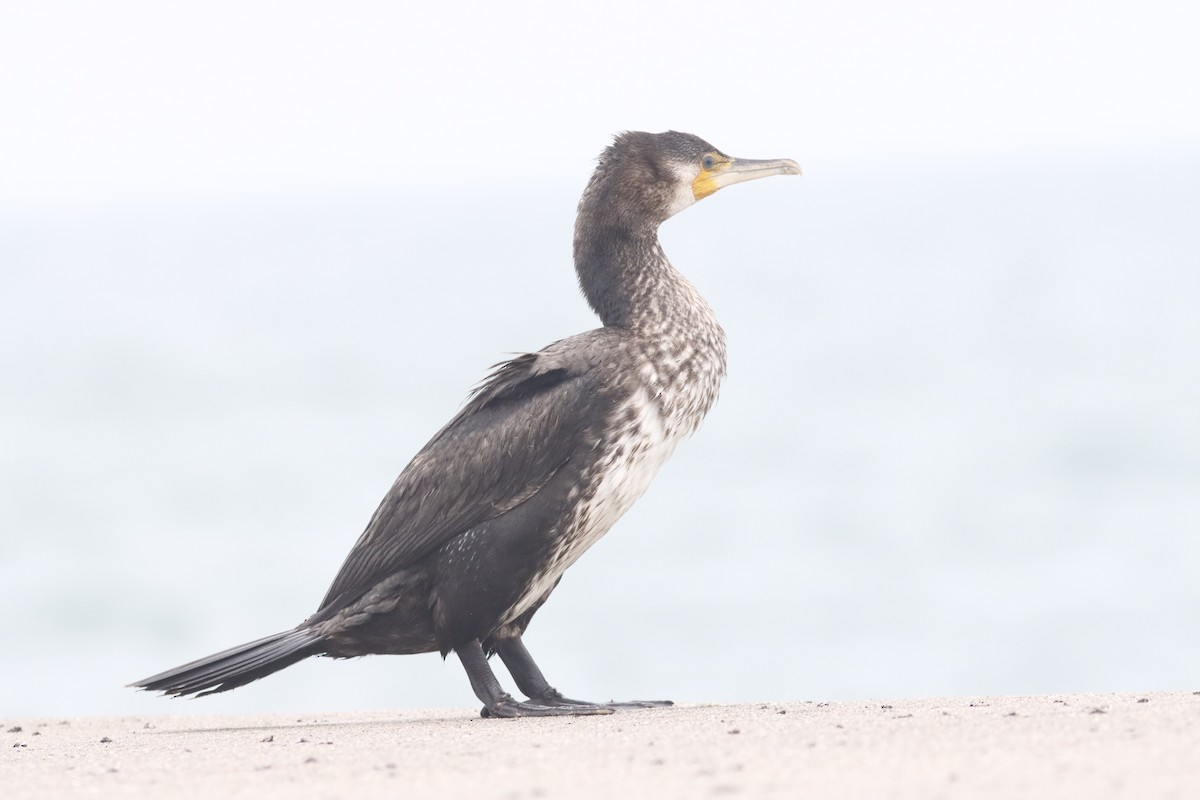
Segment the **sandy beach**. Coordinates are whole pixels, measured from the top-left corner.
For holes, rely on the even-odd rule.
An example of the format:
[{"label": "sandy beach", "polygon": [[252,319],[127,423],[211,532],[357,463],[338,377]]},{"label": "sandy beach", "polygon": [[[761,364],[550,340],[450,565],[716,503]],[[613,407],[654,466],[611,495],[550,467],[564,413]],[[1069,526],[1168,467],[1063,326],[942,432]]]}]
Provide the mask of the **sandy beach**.
[{"label": "sandy beach", "polygon": [[184,716],[6,719],[1,774],[5,798],[132,797],[363,797],[402,792],[404,797],[563,798],[703,797],[707,796],[881,798],[1190,798],[1200,796],[1200,693],[1175,693],[1067,695],[684,706],[595,717],[524,720],[483,720],[474,709],[399,711],[311,716]]}]

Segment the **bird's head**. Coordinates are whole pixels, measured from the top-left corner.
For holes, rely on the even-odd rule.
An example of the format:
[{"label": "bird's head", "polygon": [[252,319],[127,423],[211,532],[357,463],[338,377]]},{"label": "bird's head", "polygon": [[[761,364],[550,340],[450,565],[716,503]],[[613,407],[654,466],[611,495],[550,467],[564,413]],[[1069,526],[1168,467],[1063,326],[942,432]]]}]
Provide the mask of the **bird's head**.
[{"label": "bird's head", "polygon": [[656,225],[703,198],[728,185],[773,175],[802,174],[799,165],[790,159],[755,160],[730,157],[699,137],[687,133],[668,131],[662,133],[628,132],[619,134],[601,156],[585,198],[597,192],[608,196],[595,200]]}]

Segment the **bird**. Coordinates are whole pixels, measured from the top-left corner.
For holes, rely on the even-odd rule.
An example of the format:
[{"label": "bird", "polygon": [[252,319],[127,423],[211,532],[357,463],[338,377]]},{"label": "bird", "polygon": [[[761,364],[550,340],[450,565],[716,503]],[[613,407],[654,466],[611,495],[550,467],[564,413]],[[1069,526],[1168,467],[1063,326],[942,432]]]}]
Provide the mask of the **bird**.
[{"label": "bird", "polygon": [[[629,131],[617,135],[599,157],[578,205],[572,250],[579,288],[602,325],[500,363],[476,386],[456,415],[421,449],[395,480],[347,557],[315,613],[295,628],[234,647],[132,683],[133,687],[173,696],[204,695],[235,689],[312,656],[346,658],[374,654],[456,653],[487,718],[608,714],[617,709],[669,706],[671,701],[591,702],[567,698],[547,681],[523,642],[524,633],[567,569],[633,505],[682,439],[693,433],[716,400],[726,369],[725,334],[708,302],[668,260],[657,236],[661,222],[728,185],[770,176],[802,174],[791,159],[753,160],[730,157],[696,135],[674,131],[655,133]],[[505,692],[488,661],[497,654],[525,700]]]}]

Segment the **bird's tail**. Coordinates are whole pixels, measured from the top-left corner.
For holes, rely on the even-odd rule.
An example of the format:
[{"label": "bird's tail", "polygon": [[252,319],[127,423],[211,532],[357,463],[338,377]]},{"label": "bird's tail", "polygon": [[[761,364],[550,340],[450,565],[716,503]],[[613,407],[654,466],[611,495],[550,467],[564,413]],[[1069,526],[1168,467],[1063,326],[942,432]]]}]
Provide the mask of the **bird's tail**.
[{"label": "bird's tail", "polygon": [[319,637],[311,631],[297,628],[234,647],[133,683],[132,687],[178,696],[193,695],[202,696],[230,690],[264,677],[322,651]]}]

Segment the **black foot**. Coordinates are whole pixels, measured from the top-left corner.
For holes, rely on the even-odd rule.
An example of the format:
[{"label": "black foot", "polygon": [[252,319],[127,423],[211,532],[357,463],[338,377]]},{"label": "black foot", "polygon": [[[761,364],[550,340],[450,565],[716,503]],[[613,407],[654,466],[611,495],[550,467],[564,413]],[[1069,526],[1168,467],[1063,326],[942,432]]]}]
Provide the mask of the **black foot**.
[{"label": "black foot", "polygon": [[534,698],[528,701],[518,701],[506,693],[499,697],[497,701],[488,705],[481,709],[481,717],[486,718],[494,717],[499,718],[562,716],[605,715],[614,713],[614,709],[605,705],[580,703],[570,701],[552,704],[544,704]]},{"label": "black foot", "polygon": [[501,689],[486,662],[481,643],[477,640],[457,649],[478,696],[485,703],[482,716],[552,716],[608,714],[621,709],[668,707],[674,704],[670,701],[640,701],[597,703],[566,698],[547,682],[518,636],[512,636],[494,641],[495,649],[513,676],[520,691],[529,697],[528,701],[518,702]]},{"label": "black foot", "polygon": [[528,702],[541,706],[558,707],[572,707],[601,708],[614,710],[670,707],[674,705],[673,701],[666,700],[656,701],[610,701],[606,703],[597,703],[566,698],[556,689],[551,688],[539,695],[530,697]]}]

